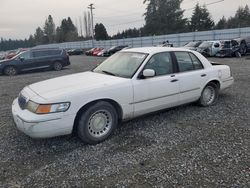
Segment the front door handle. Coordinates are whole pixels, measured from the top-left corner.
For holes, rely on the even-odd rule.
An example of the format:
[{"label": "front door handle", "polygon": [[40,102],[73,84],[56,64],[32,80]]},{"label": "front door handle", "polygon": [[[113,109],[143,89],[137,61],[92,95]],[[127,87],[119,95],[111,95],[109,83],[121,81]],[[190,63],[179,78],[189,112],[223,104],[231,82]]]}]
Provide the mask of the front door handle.
[{"label": "front door handle", "polygon": [[206,77],[207,75],[206,74],[202,74],[201,77]]},{"label": "front door handle", "polygon": [[177,79],[173,79],[175,80],[171,80],[171,82],[176,82],[180,80]]}]

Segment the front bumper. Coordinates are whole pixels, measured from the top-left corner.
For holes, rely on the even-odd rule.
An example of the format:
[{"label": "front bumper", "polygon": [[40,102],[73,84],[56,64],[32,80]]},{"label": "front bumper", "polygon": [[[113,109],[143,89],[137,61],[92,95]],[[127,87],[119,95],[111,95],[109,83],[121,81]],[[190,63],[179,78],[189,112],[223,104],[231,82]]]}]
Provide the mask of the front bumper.
[{"label": "front bumper", "polygon": [[31,112],[27,110],[22,110],[19,106],[19,105],[16,98],[12,105],[12,113],[14,121],[16,126],[20,131],[33,138],[47,138],[64,135],[71,134],[73,129],[74,120],[75,116],[73,115],[64,115],[64,113],[59,113],[42,115],[38,115]]}]

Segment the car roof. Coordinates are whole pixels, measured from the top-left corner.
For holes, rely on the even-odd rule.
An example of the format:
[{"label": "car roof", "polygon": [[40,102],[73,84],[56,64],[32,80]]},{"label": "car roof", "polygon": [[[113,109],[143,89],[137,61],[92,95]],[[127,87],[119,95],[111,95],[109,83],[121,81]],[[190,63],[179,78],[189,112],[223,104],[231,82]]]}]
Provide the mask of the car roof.
[{"label": "car roof", "polygon": [[46,51],[49,50],[47,51],[52,50],[63,50],[59,48],[33,48],[30,50],[35,51]]},{"label": "car roof", "polygon": [[186,49],[179,48],[167,47],[142,47],[140,48],[133,48],[122,50],[122,52],[135,52],[142,53],[153,54],[162,52],[166,52],[179,51],[190,52],[190,50]]}]

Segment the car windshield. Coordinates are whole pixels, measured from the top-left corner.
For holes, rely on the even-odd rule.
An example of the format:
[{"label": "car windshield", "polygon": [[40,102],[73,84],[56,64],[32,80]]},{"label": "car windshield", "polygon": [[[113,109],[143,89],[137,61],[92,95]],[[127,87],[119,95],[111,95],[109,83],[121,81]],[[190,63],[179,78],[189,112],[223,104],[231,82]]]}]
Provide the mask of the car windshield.
[{"label": "car windshield", "polygon": [[202,42],[200,46],[198,47],[204,48],[211,47],[213,43],[214,42]]},{"label": "car windshield", "polygon": [[94,72],[112,75],[115,76],[127,78],[132,78],[132,77],[140,66],[147,56],[148,55],[144,53],[130,52],[121,52],[114,54],[114,55],[107,59],[101,64],[96,68],[92,71]]},{"label": "car windshield", "polygon": [[190,42],[186,44],[185,47],[197,47],[196,44],[197,46],[197,42]]},{"label": "car windshield", "polygon": [[230,48],[231,41],[222,41],[222,47],[225,48]]},{"label": "car windshield", "polygon": [[15,58],[19,57],[27,51],[22,51],[24,52],[21,52],[17,54],[13,57],[10,59],[17,59]]}]

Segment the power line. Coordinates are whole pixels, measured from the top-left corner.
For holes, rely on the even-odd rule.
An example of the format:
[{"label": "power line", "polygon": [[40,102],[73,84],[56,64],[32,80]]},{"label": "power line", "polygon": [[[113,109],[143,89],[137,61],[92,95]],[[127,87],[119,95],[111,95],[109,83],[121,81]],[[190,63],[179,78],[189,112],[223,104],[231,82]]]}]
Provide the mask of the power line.
[{"label": "power line", "polygon": [[[118,23],[120,24],[107,25],[108,27],[112,27],[116,26],[125,25],[132,23],[136,23],[141,22],[146,20],[142,19],[139,19],[141,20],[136,20],[128,22]],[[203,5],[208,6],[213,5],[224,1],[225,0],[219,0],[217,1],[205,4]],[[193,8],[184,9],[184,11],[187,11],[195,9],[195,7],[191,7]]]},{"label": "power line", "polygon": [[[208,6],[219,3],[224,1],[225,0],[220,0],[218,1],[213,2],[205,4],[203,5]],[[195,7],[192,8],[184,9],[184,11],[187,11],[195,9]]]},{"label": "power line", "polygon": [[141,20],[136,20],[128,22],[119,23],[119,24],[108,25],[106,26],[112,27],[116,26],[125,25],[132,23],[136,23],[144,21],[143,19],[139,19]]}]

